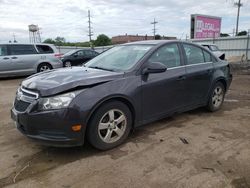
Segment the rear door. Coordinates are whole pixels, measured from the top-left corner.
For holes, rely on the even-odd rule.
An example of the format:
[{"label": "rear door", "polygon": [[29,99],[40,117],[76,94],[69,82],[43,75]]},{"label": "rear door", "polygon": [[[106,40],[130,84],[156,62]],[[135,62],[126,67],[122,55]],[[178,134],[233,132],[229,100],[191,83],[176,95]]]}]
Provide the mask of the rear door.
[{"label": "rear door", "polygon": [[18,72],[23,72],[28,73],[36,71],[33,69],[35,68],[40,56],[39,55],[34,46],[35,45],[20,45],[16,44],[14,45],[9,45],[9,48],[11,56],[11,63],[13,67],[13,69],[17,71]]},{"label": "rear door", "polygon": [[12,70],[11,63],[11,59],[9,55],[8,54],[7,46],[5,45],[0,45],[0,74],[4,74],[5,72],[10,71]]},{"label": "rear door", "polygon": [[214,69],[211,54],[209,53],[205,50],[197,46],[191,44],[187,44],[183,43],[183,48],[185,56],[186,62],[185,60],[186,66],[186,93],[185,98],[189,105],[202,103],[204,102],[209,90],[212,80],[212,74]]},{"label": "rear door", "polygon": [[142,75],[142,102],[143,120],[148,121],[162,117],[169,113],[175,111],[179,108],[185,106],[185,102],[184,98],[185,94],[185,68],[183,65],[183,61],[181,57],[180,49],[176,43],[167,44],[160,48],[149,58],[147,63],[158,62],[164,64],[167,68],[166,72],[146,75]]}]

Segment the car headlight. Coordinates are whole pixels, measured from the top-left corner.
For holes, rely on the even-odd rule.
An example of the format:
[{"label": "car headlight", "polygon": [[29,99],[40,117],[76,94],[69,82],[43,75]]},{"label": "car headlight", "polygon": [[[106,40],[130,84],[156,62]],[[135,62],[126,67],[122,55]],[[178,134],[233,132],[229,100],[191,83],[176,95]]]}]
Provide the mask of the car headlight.
[{"label": "car headlight", "polygon": [[76,96],[79,92],[71,92],[69,93],[68,93],[56,96],[45,98],[41,98],[39,101],[39,110],[49,110],[54,109],[67,108],[71,102]]}]

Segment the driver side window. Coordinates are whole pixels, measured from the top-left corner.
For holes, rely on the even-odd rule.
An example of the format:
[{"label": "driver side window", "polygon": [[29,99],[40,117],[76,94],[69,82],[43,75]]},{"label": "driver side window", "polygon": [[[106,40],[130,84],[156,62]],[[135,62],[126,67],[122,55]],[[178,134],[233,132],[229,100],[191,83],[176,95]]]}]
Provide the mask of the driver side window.
[{"label": "driver side window", "polygon": [[151,62],[159,62],[163,64],[168,68],[171,68],[180,66],[181,64],[179,49],[177,44],[168,44],[160,48],[150,57],[148,61]]},{"label": "driver side window", "polygon": [[79,56],[84,56],[84,51],[78,51],[77,54]]}]

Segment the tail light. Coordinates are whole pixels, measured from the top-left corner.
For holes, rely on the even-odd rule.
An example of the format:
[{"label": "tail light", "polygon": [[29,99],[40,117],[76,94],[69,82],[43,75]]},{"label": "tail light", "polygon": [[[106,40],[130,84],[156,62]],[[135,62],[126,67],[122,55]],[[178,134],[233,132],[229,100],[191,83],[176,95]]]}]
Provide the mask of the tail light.
[{"label": "tail light", "polygon": [[63,54],[59,53],[53,55],[58,58],[62,58]]}]

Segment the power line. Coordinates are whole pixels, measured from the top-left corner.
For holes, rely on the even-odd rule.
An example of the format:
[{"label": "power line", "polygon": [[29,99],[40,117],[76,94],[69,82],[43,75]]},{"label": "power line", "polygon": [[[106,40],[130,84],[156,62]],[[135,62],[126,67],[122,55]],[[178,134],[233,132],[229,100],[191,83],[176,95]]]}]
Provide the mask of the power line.
[{"label": "power line", "polygon": [[156,24],[158,23],[155,19],[154,17],[154,21],[150,23],[153,24],[153,32],[154,38],[155,40],[156,30]]},{"label": "power line", "polygon": [[93,35],[93,33],[91,25],[92,22],[91,21],[90,10],[88,10],[88,33],[89,39],[90,47],[92,47],[92,38],[91,38]]},{"label": "power line", "polygon": [[241,0],[238,0],[238,2],[235,2],[234,5],[237,6],[238,9],[237,14],[236,28],[236,36],[238,34],[238,30],[239,20],[240,10],[241,6],[243,6],[243,4],[241,2]]}]

